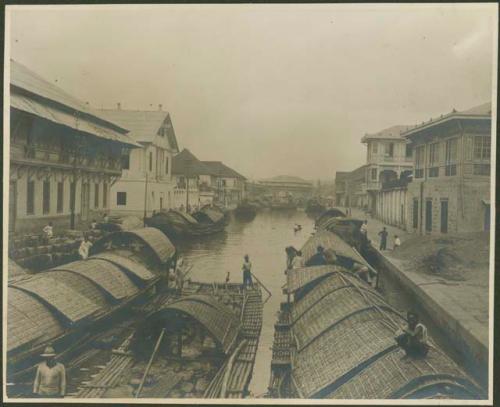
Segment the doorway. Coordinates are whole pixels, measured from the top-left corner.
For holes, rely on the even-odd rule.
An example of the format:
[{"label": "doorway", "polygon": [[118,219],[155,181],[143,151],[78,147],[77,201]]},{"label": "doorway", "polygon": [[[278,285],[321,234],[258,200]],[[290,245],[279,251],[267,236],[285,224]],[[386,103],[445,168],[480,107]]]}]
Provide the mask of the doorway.
[{"label": "doorway", "polygon": [[440,229],[441,233],[447,233],[448,231],[448,200],[441,200],[441,227]]},{"label": "doorway", "polygon": [[432,231],[432,201],[433,200],[430,199],[426,200],[425,213],[425,229],[428,234]]}]

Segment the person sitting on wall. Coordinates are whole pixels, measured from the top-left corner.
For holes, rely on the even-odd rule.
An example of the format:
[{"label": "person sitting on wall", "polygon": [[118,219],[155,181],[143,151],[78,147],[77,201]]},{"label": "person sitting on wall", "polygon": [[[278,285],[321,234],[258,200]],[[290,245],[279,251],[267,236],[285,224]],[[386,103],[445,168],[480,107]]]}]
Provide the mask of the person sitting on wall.
[{"label": "person sitting on wall", "polygon": [[48,222],[48,223],[43,229],[43,236],[45,241],[48,242],[53,236],[53,226],[52,222]]},{"label": "person sitting on wall", "polygon": [[109,218],[108,214],[104,213],[103,216],[103,223],[109,223]]},{"label": "person sitting on wall", "polygon": [[96,230],[97,228],[97,223],[95,219],[93,219],[90,225],[91,230]]},{"label": "person sitting on wall", "polygon": [[82,260],[84,260],[88,258],[90,249],[92,247],[92,243],[91,243],[87,234],[85,234],[83,240],[80,245],[78,252]]},{"label": "person sitting on wall", "polygon": [[429,345],[427,341],[427,328],[423,324],[419,322],[419,317],[417,313],[412,311],[407,311],[407,319],[408,325],[404,330],[400,331],[398,336],[395,339],[398,345],[403,348],[408,356],[417,358],[426,356],[429,350]]},{"label": "person sitting on wall", "polygon": [[306,262],[306,266],[314,266],[325,265],[327,264],[327,260],[324,253],[324,249],[321,245],[317,247],[317,252]]}]

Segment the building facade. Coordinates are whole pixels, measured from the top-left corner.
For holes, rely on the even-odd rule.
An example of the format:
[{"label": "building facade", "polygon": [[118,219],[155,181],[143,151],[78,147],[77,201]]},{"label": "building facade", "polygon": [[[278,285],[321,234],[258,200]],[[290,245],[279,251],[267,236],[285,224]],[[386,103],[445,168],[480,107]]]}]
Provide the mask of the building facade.
[{"label": "building facade", "polygon": [[219,161],[203,161],[202,163],[208,168],[211,174],[209,175],[204,175],[211,178],[211,188],[215,195],[215,202],[227,208],[234,208],[245,198],[245,177],[223,163]]},{"label": "building facade", "polygon": [[122,157],[127,157],[131,149],[139,146],[127,136],[128,130],[104,117],[85,104],[17,62],[11,60],[10,105],[10,168],[9,191],[9,231],[16,233],[41,233],[42,227],[49,222],[53,223],[55,230],[80,228],[95,217],[101,217],[110,210],[110,188],[120,178]]},{"label": "building facade", "polygon": [[296,200],[305,200],[312,196],[314,186],[312,182],[293,176],[282,175],[267,179],[261,180],[259,182],[265,189],[267,194],[277,199],[282,197],[289,196]]},{"label": "building facade", "polygon": [[335,205],[341,207],[350,207],[365,208],[367,204],[367,195],[365,187],[366,181],[366,164],[350,172],[336,172],[335,179]]},{"label": "building facade", "polygon": [[491,103],[487,103],[459,113],[455,111],[410,129],[403,134],[412,144],[414,151],[414,179],[408,186],[408,214],[406,222],[408,231],[423,234],[438,234],[489,230],[490,226]]},{"label": "building facade", "polygon": [[367,147],[367,159],[365,181],[363,188],[366,194],[366,202],[367,208],[373,216],[382,218],[382,214],[378,211],[381,207],[381,203],[377,202],[381,192],[383,183],[394,181],[411,174],[413,167],[412,148],[405,138],[401,135],[403,131],[407,130],[408,126],[396,125],[372,134],[366,134],[361,140]]},{"label": "building facade", "polygon": [[130,130],[129,135],[142,147],[132,151],[129,157],[123,157],[122,164],[122,177],[111,187],[111,197],[110,208],[113,214],[119,215],[150,216],[152,212],[173,208],[175,204],[174,190],[175,184],[172,174],[172,163],[174,155],[178,152],[178,146],[170,115],[159,107],[158,111],[142,111],[121,109],[119,105],[117,109],[100,110],[104,116]]}]

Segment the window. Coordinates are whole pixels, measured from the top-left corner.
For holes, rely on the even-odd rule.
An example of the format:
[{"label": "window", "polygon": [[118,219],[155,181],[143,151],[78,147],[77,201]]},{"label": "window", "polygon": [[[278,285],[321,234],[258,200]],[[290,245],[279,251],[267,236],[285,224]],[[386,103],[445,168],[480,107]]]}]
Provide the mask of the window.
[{"label": "window", "polygon": [[419,208],[419,203],[418,199],[414,199],[413,202],[413,214],[412,212],[413,218],[413,228],[416,229],[418,228],[418,224],[419,214],[418,212]]},{"label": "window", "polygon": [[94,193],[94,207],[97,209],[99,206],[99,184],[97,183],[95,184]]},{"label": "window", "polygon": [[377,154],[378,150],[378,147],[377,142],[372,142],[372,152],[373,154]]},{"label": "window", "polygon": [[377,180],[377,170],[376,168],[372,168],[371,171],[371,179],[375,181]]},{"label": "window", "polygon": [[50,181],[44,181],[43,184],[42,206],[43,210],[43,214],[48,214],[50,211]]},{"label": "window", "polygon": [[58,182],[57,187],[57,211],[58,213],[62,213],[63,212],[63,208],[64,190],[64,183],[62,182]]},{"label": "window", "polygon": [[394,149],[394,143],[388,143],[386,144],[385,145],[385,156],[388,157],[393,157]]},{"label": "window", "polygon": [[28,181],[27,184],[27,214],[29,215],[33,215],[34,213],[34,201],[35,189],[35,185],[34,181]]},{"label": "window", "polygon": [[473,166],[473,174],[476,175],[482,175],[489,176],[491,171],[491,169],[490,164],[478,164],[474,163]]},{"label": "window", "polygon": [[151,151],[149,154],[149,171],[152,172],[153,164],[152,165],[153,159],[153,154]]},{"label": "window", "polygon": [[432,201],[431,199],[427,199],[426,201],[425,220],[425,228],[426,232],[431,232],[432,230]]},{"label": "window", "polygon": [[107,183],[103,183],[103,208],[107,208],[107,201],[108,191],[108,187]]},{"label": "window", "polygon": [[169,172],[169,158],[167,155],[165,158],[165,174],[168,174]]},{"label": "window", "polygon": [[456,175],[457,147],[458,143],[456,138],[452,139],[446,140],[445,149],[445,176],[452,176]]},{"label": "window", "polygon": [[415,157],[415,178],[423,178],[424,173],[425,161],[425,146],[423,145],[416,148]]},{"label": "window", "polygon": [[127,197],[127,193],[125,192],[117,192],[117,205],[121,206],[125,206],[126,205]]},{"label": "window", "polygon": [[442,199],[441,202],[441,222],[440,229],[441,233],[447,233],[448,231],[448,200],[446,199]]},{"label": "window", "polygon": [[121,163],[122,169],[126,169],[126,170],[130,169],[130,157],[127,153],[127,155],[122,155],[121,158]]},{"label": "window", "polygon": [[437,177],[439,174],[439,165],[438,167],[439,159],[439,143],[436,142],[429,145],[429,177]]},{"label": "window", "polygon": [[70,206],[71,212],[74,212],[75,208],[76,192],[76,186],[75,182],[71,182],[70,185]]},{"label": "window", "polygon": [[407,158],[412,156],[412,146],[408,144],[405,147],[405,157],[407,157]]},{"label": "window", "polygon": [[491,153],[491,141],[490,137],[479,136],[475,136],[473,140],[474,140],[473,146],[474,156],[474,160],[480,160],[489,161]]}]

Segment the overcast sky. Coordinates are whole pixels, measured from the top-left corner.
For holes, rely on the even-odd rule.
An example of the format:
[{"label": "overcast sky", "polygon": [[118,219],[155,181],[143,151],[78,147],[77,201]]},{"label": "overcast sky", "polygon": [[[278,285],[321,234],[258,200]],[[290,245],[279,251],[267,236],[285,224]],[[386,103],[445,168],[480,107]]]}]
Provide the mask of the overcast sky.
[{"label": "overcast sky", "polygon": [[492,64],[497,35],[497,5],[463,5],[409,5],[229,5],[102,6],[97,8],[66,6],[12,8],[10,24],[11,57],[49,80],[56,80],[68,92],[96,107],[115,107],[119,101],[125,109],[156,109],[160,103],[170,112],[180,147],[189,149],[202,160],[220,160],[249,177],[258,178],[284,174],[296,175],[311,179],[333,179],[335,171],[351,170],[363,164],[367,150],[360,142],[361,136],[398,124],[413,124],[455,109],[464,109],[492,100]]}]

